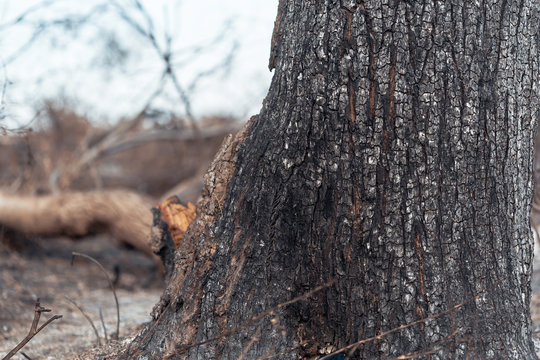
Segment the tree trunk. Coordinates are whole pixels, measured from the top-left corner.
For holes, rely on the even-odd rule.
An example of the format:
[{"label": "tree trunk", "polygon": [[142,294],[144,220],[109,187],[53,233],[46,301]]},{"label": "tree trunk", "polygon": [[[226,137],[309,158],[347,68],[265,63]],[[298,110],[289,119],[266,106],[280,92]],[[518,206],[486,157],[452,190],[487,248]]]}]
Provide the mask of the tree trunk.
[{"label": "tree trunk", "polygon": [[533,185],[533,144],[539,96],[538,5],[533,1],[361,1],[317,1],[281,0],[272,45],[270,66],[276,73],[259,117],[253,118],[239,134],[225,143],[207,175],[198,214],[176,252],[175,265],[167,289],[153,313],[154,319],[126,351],[125,357],[196,359],[318,358],[320,354],[339,351],[354,359],[394,358],[403,355],[424,358],[495,358],[536,359],[531,339],[529,303],[533,244],[528,221]]}]

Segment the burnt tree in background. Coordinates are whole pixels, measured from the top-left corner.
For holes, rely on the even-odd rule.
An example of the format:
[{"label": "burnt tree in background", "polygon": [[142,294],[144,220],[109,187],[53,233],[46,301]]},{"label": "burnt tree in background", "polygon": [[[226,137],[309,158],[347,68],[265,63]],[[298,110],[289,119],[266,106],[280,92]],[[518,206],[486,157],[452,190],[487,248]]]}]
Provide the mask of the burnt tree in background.
[{"label": "burnt tree in background", "polygon": [[[436,358],[535,358],[531,337],[529,309],[532,243],[528,219],[532,192],[533,139],[538,107],[538,1],[513,1],[320,1],[280,0],[269,65],[276,72],[260,115],[252,119],[240,133],[225,143],[207,175],[198,215],[176,252],[174,270],[152,321],[125,353],[129,357],[207,359],[258,358],[273,355],[281,359],[310,358],[425,318],[430,319],[347,349],[348,356],[361,359],[390,358],[405,354]],[[329,282],[327,287],[287,306],[274,307]],[[266,317],[256,317],[274,308]]]}]

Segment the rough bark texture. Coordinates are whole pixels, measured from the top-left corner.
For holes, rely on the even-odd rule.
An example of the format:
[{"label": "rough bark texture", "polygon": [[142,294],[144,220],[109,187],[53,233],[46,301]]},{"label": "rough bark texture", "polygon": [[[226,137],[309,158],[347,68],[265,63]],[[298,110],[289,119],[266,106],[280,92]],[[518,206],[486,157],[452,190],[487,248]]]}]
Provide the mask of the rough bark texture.
[{"label": "rough bark texture", "polygon": [[[261,113],[223,147],[207,176],[198,215],[176,253],[176,266],[168,288],[154,312],[154,321],[140,334],[125,355],[131,358],[223,359],[276,357],[282,359],[311,358],[422,319],[430,319],[347,349],[348,357],[362,359],[391,358],[406,354],[435,359],[460,358],[536,359],[531,341],[529,308],[532,243],[528,219],[532,192],[532,151],[539,97],[538,2],[529,0],[507,1],[321,1],[281,0],[272,43],[271,66],[276,73]],[[288,306],[276,306],[333,280],[330,286]],[[256,317],[273,308],[266,317]]]}]

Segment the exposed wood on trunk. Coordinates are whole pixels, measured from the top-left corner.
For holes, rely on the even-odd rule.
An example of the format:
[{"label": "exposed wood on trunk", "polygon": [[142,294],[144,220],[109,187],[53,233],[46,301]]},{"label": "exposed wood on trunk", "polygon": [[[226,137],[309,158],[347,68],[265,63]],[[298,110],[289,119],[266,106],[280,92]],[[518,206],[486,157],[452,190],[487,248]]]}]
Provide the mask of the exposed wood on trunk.
[{"label": "exposed wood on trunk", "polygon": [[[168,225],[158,208],[154,210],[154,226],[152,230],[153,246],[163,259],[171,288],[168,288],[154,309],[152,316],[156,321],[152,328],[167,326],[159,320],[183,308],[185,299],[195,300],[202,296],[201,292],[189,293],[180,293],[180,287],[185,283],[202,281],[212,265],[210,260],[216,253],[216,244],[213,240],[212,228],[210,225],[223,214],[223,208],[228,184],[235,170],[238,149],[245,139],[249,128],[257,117],[253,117],[235,136],[229,135],[223,142],[204,179],[204,185],[200,199],[197,204],[197,217],[191,222],[184,239],[175,253],[173,253],[174,245],[173,235],[168,231]],[[187,324],[192,323],[189,319],[200,311],[200,303],[196,301],[189,301],[190,308],[186,308],[183,314],[182,322]],[[138,346],[128,348],[124,355],[125,359],[138,358],[140,352]],[[184,335],[191,337],[195,336],[197,331],[197,324],[193,322],[193,327],[184,328]],[[195,261],[202,265],[193,274],[192,267]],[[172,269],[179,261],[181,265],[173,274]],[[142,335],[140,342],[145,343],[148,339],[146,335]],[[168,336],[175,337],[172,331]],[[174,351],[170,348],[168,352]]]},{"label": "exposed wood on trunk", "polygon": [[184,238],[184,235],[190,223],[192,222],[196,215],[196,207],[190,202],[184,206],[176,196],[166,201],[158,204],[159,211],[162,215],[163,220],[169,225],[167,231],[172,235],[174,243],[175,249],[179,247]]},{"label": "exposed wood on trunk", "polygon": [[186,205],[182,204],[177,196],[172,196],[152,209],[154,216],[154,222],[151,231],[151,239],[152,251],[156,254],[160,256],[165,268],[166,275],[171,275],[174,264],[174,254],[177,248],[181,245],[188,227],[196,216],[196,207],[190,201]]}]

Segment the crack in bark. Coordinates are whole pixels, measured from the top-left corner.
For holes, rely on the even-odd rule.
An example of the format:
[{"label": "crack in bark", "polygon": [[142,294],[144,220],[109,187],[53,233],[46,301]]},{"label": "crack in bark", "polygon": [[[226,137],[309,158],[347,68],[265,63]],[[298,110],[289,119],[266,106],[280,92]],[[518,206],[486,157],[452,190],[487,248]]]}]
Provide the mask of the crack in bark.
[{"label": "crack in bark", "polygon": [[416,253],[418,261],[419,274],[420,292],[424,300],[427,308],[429,305],[428,299],[427,297],[425,287],[425,275],[424,266],[423,249],[420,236],[418,232],[415,237],[415,245]]}]

